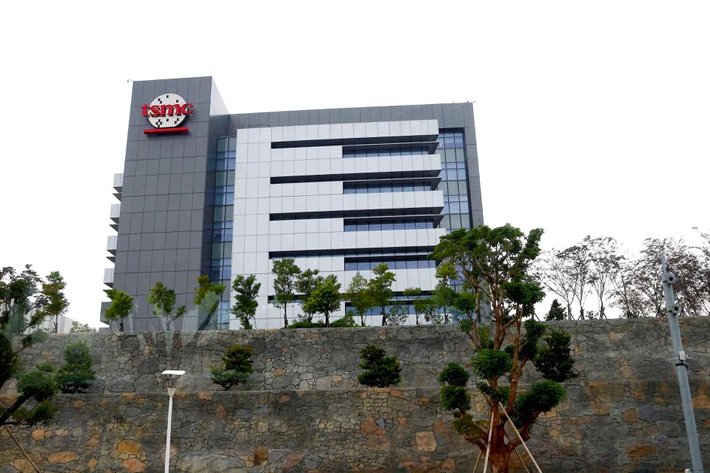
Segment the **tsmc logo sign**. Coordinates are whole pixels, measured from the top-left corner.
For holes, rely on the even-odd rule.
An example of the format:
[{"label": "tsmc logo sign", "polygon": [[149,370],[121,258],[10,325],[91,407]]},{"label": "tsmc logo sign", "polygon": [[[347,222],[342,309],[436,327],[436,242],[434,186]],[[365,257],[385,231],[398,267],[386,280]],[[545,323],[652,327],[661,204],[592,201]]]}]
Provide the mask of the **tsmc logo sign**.
[{"label": "tsmc logo sign", "polygon": [[172,93],[167,93],[156,98],[149,104],[145,104],[141,107],[142,115],[148,119],[154,129],[148,129],[144,130],[144,134],[171,133],[184,133],[189,131],[187,127],[178,127],[185,120],[186,116],[192,114],[194,107],[192,103],[188,103],[179,95]]}]

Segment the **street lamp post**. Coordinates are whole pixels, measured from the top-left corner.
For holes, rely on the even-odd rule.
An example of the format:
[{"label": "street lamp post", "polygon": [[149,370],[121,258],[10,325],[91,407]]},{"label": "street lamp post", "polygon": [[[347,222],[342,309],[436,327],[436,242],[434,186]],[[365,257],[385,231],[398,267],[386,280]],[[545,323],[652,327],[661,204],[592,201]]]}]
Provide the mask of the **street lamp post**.
[{"label": "street lamp post", "polygon": [[176,391],[176,387],[175,385],[180,376],[184,375],[186,371],[180,370],[166,370],[162,372],[162,376],[166,376],[167,384],[167,389],[169,396],[168,418],[167,423],[166,448],[165,455],[165,467],[164,472],[169,473],[170,451],[171,429],[172,415],[173,397]]}]

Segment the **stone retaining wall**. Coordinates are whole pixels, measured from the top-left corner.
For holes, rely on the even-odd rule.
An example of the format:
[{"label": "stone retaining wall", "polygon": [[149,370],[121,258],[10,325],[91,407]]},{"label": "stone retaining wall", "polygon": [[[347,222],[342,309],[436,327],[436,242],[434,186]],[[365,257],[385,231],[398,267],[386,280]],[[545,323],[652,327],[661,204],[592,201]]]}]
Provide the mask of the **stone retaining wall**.
[{"label": "stone retaining wall", "polygon": [[[188,372],[176,399],[173,440],[175,472],[241,471],[250,472],[291,471],[472,471],[477,451],[449,430],[450,418],[441,411],[435,376],[448,361],[466,362],[472,355],[467,337],[451,327],[396,327],[384,328],[219,332],[144,333],[125,335],[60,335],[27,353],[28,361],[50,358],[59,363],[64,344],[81,338],[90,342],[99,380],[88,394],[58,396],[61,412],[48,428],[16,429],[16,435],[45,471],[161,471],[164,452],[166,393],[156,374],[166,368],[181,368]],[[690,466],[666,320],[643,319],[556,323],[572,334],[580,377],[567,383],[568,399],[536,425],[530,446],[545,472],[676,472]],[[691,385],[705,462],[710,465],[710,320],[703,318],[681,320],[684,343],[691,356]],[[369,390],[357,386],[359,348],[369,343],[377,343],[398,356],[403,366],[403,383],[395,389]],[[226,345],[243,342],[255,347],[255,373],[248,385],[238,391],[222,392],[209,382],[209,365],[217,363]],[[31,471],[5,433],[0,431],[0,472]],[[477,398],[481,418],[487,417],[482,399]],[[537,377],[531,372],[526,381]]]}]

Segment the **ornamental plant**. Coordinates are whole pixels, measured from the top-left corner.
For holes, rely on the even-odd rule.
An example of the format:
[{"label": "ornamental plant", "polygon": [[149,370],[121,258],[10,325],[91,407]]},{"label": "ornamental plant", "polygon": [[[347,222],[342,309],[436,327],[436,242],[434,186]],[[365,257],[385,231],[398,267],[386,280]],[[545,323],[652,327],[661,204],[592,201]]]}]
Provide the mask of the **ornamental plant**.
[{"label": "ornamental plant", "polygon": [[372,345],[367,345],[361,349],[360,356],[364,361],[358,366],[365,371],[358,376],[357,380],[361,384],[372,387],[386,387],[398,384],[401,380],[401,368],[396,356],[386,356],[386,351],[382,348]]},{"label": "ornamental plant", "polygon": [[253,370],[252,366],[253,348],[249,346],[244,346],[236,344],[227,349],[226,353],[221,358],[223,362],[223,367],[218,367],[212,366],[210,369],[212,382],[221,386],[226,390],[232,389],[231,387],[246,383]]},{"label": "ornamental plant", "polygon": [[90,386],[95,379],[95,372],[91,369],[92,363],[92,359],[89,348],[86,342],[82,341],[66,345],[64,356],[66,363],[57,370],[56,379],[58,385],[62,392],[67,393],[73,393],[82,392]]},{"label": "ornamental plant", "polygon": [[[476,387],[485,397],[489,409],[486,420],[476,420],[477,413],[472,412],[468,389],[469,373],[461,365],[449,364],[439,375],[442,406],[454,416],[453,427],[464,439],[478,447],[482,452],[489,451],[489,459],[494,473],[508,473],[511,453],[523,442],[519,437],[506,431],[511,419],[524,441],[532,436],[532,427],[539,416],[557,406],[565,398],[565,388],[561,383],[576,376],[570,351],[570,336],[560,331],[547,332],[545,324],[530,319],[534,314],[534,304],[544,299],[544,293],[530,268],[540,252],[539,243],[542,233],[541,229],[532,230],[527,234],[509,225],[496,228],[483,226],[468,230],[459,230],[442,237],[433,254],[433,258],[454,269],[454,277],[462,282],[462,289],[454,301],[466,315],[459,326],[471,338],[475,354],[471,364]],[[543,379],[523,390],[519,384],[527,365],[534,365]],[[492,323],[490,327],[480,324],[474,315],[481,299],[491,308]]]}]

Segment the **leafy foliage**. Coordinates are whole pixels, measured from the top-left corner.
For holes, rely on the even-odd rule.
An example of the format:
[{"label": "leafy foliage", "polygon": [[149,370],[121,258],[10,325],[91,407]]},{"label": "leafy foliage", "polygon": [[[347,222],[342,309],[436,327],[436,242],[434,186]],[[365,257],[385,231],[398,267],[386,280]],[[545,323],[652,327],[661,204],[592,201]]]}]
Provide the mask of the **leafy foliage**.
[{"label": "leafy foliage", "polygon": [[360,318],[360,322],[362,326],[365,326],[365,314],[373,307],[374,303],[371,295],[368,289],[368,283],[367,279],[363,277],[359,271],[353,276],[349,285],[345,296],[349,301],[351,306]]},{"label": "leafy foliage", "polygon": [[235,315],[240,322],[243,329],[253,329],[252,321],[254,321],[258,303],[256,299],[259,291],[261,287],[261,283],[256,282],[256,275],[250,275],[246,277],[242,275],[238,275],[233,282],[232,286],[235,296],[235,303],[231,309],[231,313]]},{"label": "leafy foliage", "polygon": [[477,352],[473,359],[473,370],[476,375],[486,380],[493,380],[506,374],[512,369],[512,363],[511,356],[503,350],[489,349],[482,349]]},{"label": "leafy foliage", "polygon": [[54,322],[53,333],[58,333],[58,320],[59,316],[65,313],[68,308],[69,303],[64,294],[66,284],[62,276],[57,270],[47,275],[46,282],[42,284],[42,292],[37,299],[37,308],[47,316],[54,317]]},{"label": "leafy foliage", "polygon": [[358,325],[351,313],[349,313],[344,316],[338,319],[329,325],[332,327],[337,327],[344,328],[357,327]]},{"label": "leafy foliage", "polygon": [[70,333],[93,333],[97,330],[87,324],[81,323],[76,321],[72,321],[72,326],[69,332]]},{"label": "leafy foliage", "polygon": [[56,380],[62,392],[67,393],[74,393],[81,392],[89,387],[95,379],[95,372],[91,369],[92,363],[92,359],[89,348],[86,342],[81,341],[76,343],[68,344],[65,348],[65,364],[57,370]]},{"label": "leafy foliage", "polygon": [[516,401],[514,410],[511,415],[511,417],[518,428],[522,428],[526,424],[532,423],[536,419],[538,415],[549,411],[557,405],[564,399],[566,391],[562,385],[552,380],[546,380],[534,383],[528,391],[519,395]]},{"label": "leafy foliage", "polygon": [[340,291],[341,285],[338,281],[336,276],[332,274],[325,278],[316,282],[316,286],[313,290],[304,306],[304,311],[308,313],[323,313],[325,320],[325,326],[329,327],[329,317],[331,313],[339,310],[341,298]]},{"label": "leafy foliage", "polygon": [[400,303],[394,303],[389,306],[388,313],[387,324],[391,326],[396,326],[405,324],[408,318],[408,311],[406,306]]},{"label": "leafy foliage", "polygon": [[373,277],[368,282],[367,288],[372,302],[372,307],[380,307],[381,311],[382,321],[383,326],[387,325],[387,312],[385,308],[389,306],[394,293],[391,288],[396,278],[394,273],[390,271],[387,264],[380,264],[372,269]]},{"label": "leafy foliage", "polygon": [[111,302],[110,306],[105,310],[105,318],[111,323],[117,320],[119,321],[119,332],[124,332],[124,324],[123,319],[127,317],[133,311],[134,305],[134,298],[124,292],[119,290],[110,289],[105,291]]},{"label": "leafy foliage", "polygon": [[298,320],[300,321],[293,322],[286,328],[290,329],[301,328],[319,328],[324,327],[324,321],[316,321],[316,322],[305,320]]},{"label": "leafy foliage", "polygon": [[441,372],[437,378],[440,384],[445,385],[464,387],[466,386],[470,378],[469,374],[461,365],[451,362]]},{"label": "leafy foliage", "polygon": [[360,350],[360,356],[364,361],[360,364],[360,368],[364,370],[357,378],[359,383],[368,386],[381,387],[385,387],[398,384],[401,380],[401,368],[396,356],[386,356],[386,351],[382,348],[372,345],[367,345]]},{"label": "leafy foliage", "polygon": [[175,317],[173,317],[172,313],[175,307],[176,299],[176,294],[174,290],[166,286],[161,282],[156,282],[155,286],[151,288],[147,298],[148,302],[154,306],[153,314],[157,316],[166,318],[166,329],[170,330],[172,325],[172,321],[184,315],[186,310],[185,306],[181,306],[177,309]]},{"label": "leafy foliage", "polygon": [[273,261],[272,272],[275,276],[273,284],[275,296],[273,303],[275,307],[284,308],[284,327],[288,327],[288,323],[287,308],[288,304],[293,302],[295,298],[294,292],[296,288],[298,277],[301,272],[300,268],[296,265],[294,258],[286,258],[288,259],[276,260]]},{"label": "leafy foliage", "polygon": [[212,366],[210,369],[212,382],[221,386],[227,391],[233,387],[246,382],[253,371],[252,364],[253,351],[252,347],[239,345],[237,344],[228,348],[224,356],[222,356],[223,366],[219,367]]},{"label": "leafy foliage", "polygon": [[195,289],[195,294],[193,301],[206,316],[199,326],[198,330],[204,330],[211,324],[213,329],[217,329],[217,320],[213,317],[219,305],[225,287],[222,283],[217,284],[211,283],[208,275],[199,275],[197,281],[198,285]]}]

